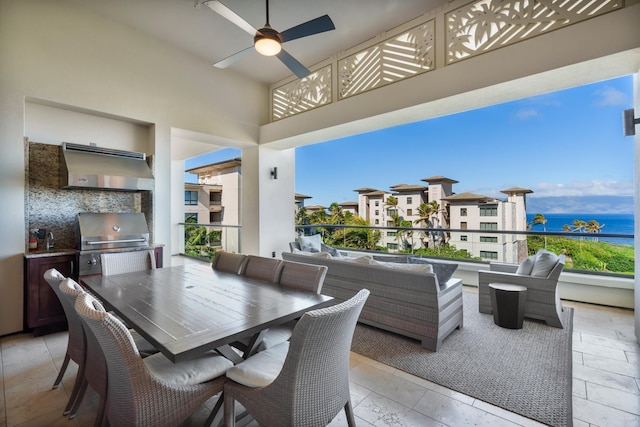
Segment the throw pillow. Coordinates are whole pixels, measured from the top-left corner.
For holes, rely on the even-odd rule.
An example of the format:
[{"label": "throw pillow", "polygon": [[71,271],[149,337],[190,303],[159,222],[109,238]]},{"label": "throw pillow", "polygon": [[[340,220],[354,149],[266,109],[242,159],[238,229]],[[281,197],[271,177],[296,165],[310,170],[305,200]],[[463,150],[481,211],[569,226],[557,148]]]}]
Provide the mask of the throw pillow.
[{"label": "throw pillow", "polygon": [[316,234],[311,236],[299,236],[298,241],[302,251],[313,252],[321,252],[321,246],[322,242],[320,234]]},{"label": "throw pillow", "polygon": [[294,249],[292,253],[301,255],[306,256],[320,258],[330,259],[333,257],[327,252],[312,252],[295,249]]},{"label": "throw pillow", "polygon": [[536,255],[535,262],[531,272],[531,276],[540,277],[547,277],[551,271],[557,263],[559,259],[557,255],[552,252],[545,250],[540,250]]},{"label": "throw pillow", "polygon": [[346,256],[341,256],[339,257],[341,261],[343,261],[357,263],[368,265],[369,265],[372,259],[370,255],[367,255],[358,257]]},{"label": "throw pillow", "polygon": [[332,255],[330,256],[336,257],[340,257],[341,255],[336,248],[326,245],[323,243],[321,243],[321,251],[323,252],[327,252]]},{"label": "throw pillow", "polygon": [[405,271],[410,272],[425,273],[429,273],[433,274],[433,267],[429,264],[407,264],[392,262],[386,262],[373,260],[369,260],[371,265],[376,265],[391,269]]},{"label": "throw pillow", "polygon": [[410,257],[409,262],[413,264],[427,264],[431,265],[434,273],[437,276],[439,284],[445,284],[450,279],[457,268],[459,264],[455,263],[446,261],[442,261],[428,258],[429,259],[414,257]]},{"label": "throw pillow", "polygon": [[531,272],[534,266],[536,255],[525,258],[519,266],[515,274],[520,275],[531,275]]}]

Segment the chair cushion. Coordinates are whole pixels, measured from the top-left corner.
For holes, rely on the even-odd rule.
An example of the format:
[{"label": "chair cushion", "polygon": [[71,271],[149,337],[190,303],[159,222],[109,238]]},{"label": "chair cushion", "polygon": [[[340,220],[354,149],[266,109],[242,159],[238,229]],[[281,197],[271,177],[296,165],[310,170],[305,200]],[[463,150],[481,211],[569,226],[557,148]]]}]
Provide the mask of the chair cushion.
[{"label": "chair cushion", "polygon": [[322,248],[321,245],[322,245],[321,234],[316,234],[311,236],[299,236],[298,241],[302,251],[313,252],[320,252]]},{"label": "chair cushion", "polygon": [[337,249],[333,247],[326,245],[323,243],[321,243],[321,251],[329,253],[332,257],[341,257],[341,255]]},{"label": "chair cushion", "polygon": [[557,255],[552,252],[545,250],[540,250],[536,255],[534,264],[530,275],[537,277],[547,277],[558,262],[559,258]]},{"label": "chair cushion", "polygon": [[536,255],[525,258],[519,266],[515,274],[520,275],[530,275],[534,265],[536,256],[534,256]]},{"label": "chair cushion", "polygon": [[451,262],[429,259],[414,257],[410,257],[409,262],[413,264],[429,264],[432,266],[434,274],[437,276],[439,284],[445,284],[451,277],[456,270],[459,264]]},{"label": "chair cushion", "polygon": [[424,273],[432,273],[434,272],[433,268],[431,264],[411,264],[391,262],[385,262],[381,261],[371,260],[370,263],[372,265],[378,265],[387,268],[411,272]]},{"label": "chair cushion", "polygon": [[313,252],[301,250],[294,249],[292,253],[307,256],[321,258],[331,259],[332,257],[330,253],[328,252],[322,252],[316,251],[318,252]]},{"label": "chair cushion", "polygon": [[246,360],[227,370],[226,377],[232,380],[248,387],[263,387],[268,385],[276,379],[283,367],[289,348],[289,340],[276,346],[255,354]]},{"label": "chair cushion", "polygon": [[364,256],[359,256],[355,257],[355,256],[344,257],[340,257],[340,261],[350,262],[364,264],[369,265],[370,263],[373,259],[370,255],[366,255]]},{"label": "chair cushion", "polygon": [[224,357],[213,351],[209,351],[200,355],[194,359],[177,363],[173,363],[161,353],[156,354],[143,359],[143,361],[151,374],[160,379],[172,384],[193,385],[203,383],[224,375],[227,370],[233,367],[233,363]]},{"label": "chair cushion", "polygon": [[296,320],[293,320],[284,324],[276,326],[269,328],[258,347],[258,351],[263,351],[274,347],[290,339],[292,335],[293,331],[297,322]]}]

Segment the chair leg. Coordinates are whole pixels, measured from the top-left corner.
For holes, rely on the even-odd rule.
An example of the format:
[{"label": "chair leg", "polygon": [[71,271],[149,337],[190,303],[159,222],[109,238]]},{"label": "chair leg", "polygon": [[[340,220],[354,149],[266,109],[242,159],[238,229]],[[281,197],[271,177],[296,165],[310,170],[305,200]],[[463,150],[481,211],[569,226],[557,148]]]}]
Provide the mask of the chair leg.
[{"label": "chair leg", "polygon": [[96,417],[94,424],[94,427],[101,427],[106,426],[106,397],[100,397],[99,408],[98,406]]},{"label": "chair leg", "polygon": [[87,382],[85,378],[82,383],[81,387],[79,390],[74,403],[69,414],[69,419],[72,419],[76,417],[79,408],[83,400],[88,384],[88,380]]},{"label": "chair leg", "polygon": [[224,400],[224,422],[226,427],[235,427],[235,399],[228,396],[222,400]]},{"label": "chair leg", "polygon": [[348,425],[350,427],[356,427],[356,425],[353,411],[352,407],[351,402],[352,401],[348,400],[344,407]]},{"label": "chair leg", "polygon": [[60,369],[59,373],[54,382],[52,389],[57,389],[59,386],[70,361],[70,356],[68,352],[67,352],[64,359],[63,363]]},{"label": "chair leg", "polygon": [[[83,387],[83,383],[86,383],[84,372],[84,363],[79,365],[78,370],[73,388],[67,405],[63,413],[65,416],[69,415],[74,407],[75,402],[79,399],[82,400],[79,394],[80,391]],[[86,384],[83,388],[86,389]]]}]

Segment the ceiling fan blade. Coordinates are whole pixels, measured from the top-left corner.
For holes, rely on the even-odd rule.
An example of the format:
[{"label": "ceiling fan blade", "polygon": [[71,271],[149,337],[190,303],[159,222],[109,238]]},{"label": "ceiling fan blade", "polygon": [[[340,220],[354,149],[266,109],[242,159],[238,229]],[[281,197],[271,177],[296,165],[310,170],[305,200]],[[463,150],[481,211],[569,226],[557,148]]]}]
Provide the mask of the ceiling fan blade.
[{"label": "ceiling fan blade", "polygon": [[254,46],[249,47],[244,49],[234,54],[215,63],[214,66],[217,68],[226,68],[238,60],[247,55],[255,51]]},{"label": "ceiling fan blade", "polygon": [[292,56],[283,49],[276,56],[300,79],[304,78],[310,74],[310,71],[303,65]]},{"label": "ceiling fan blade", "polygon": [[336,29],[334,23],[328,15],[324,15],[286,30],[280,33],[283,42],[285,42],[312,35]]},{"label": "ceiling fan blade", "polygon": [[217,0],[207,0],[201,3],[208,7],[212,10],[231,22],[248,33],[253,36],[254,36],[258,30],[251,25],[241,17]]}]

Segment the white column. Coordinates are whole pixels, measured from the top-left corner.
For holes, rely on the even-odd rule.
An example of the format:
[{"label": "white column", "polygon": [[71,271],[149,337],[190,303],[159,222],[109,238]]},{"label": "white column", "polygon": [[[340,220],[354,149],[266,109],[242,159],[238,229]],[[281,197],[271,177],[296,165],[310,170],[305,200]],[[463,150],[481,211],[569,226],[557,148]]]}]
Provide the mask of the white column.
[{"label": "white column", "polygon": [[[282,251],[288,251],[288,243],[295,238],[294,220],[295,212],[295,149],[278,150],[257,146],[242,150],[242,162],[241,235],[241,249],[242,253],[271,257],[274,252],[279,259]],[[277,180],[272,175],[272,170],[277,167]]]},{"label": "white column", "polygon": [[[640,172],[640,125],[635,125],[636,134],[633,138],[634,148],[634,173],[635,177],[634,182],[634,225],[635,263],[635,269],[637,270],[640,265],[640,251],[637,249],[640,248],[640,184],[639,180]],[[635,328],[635,334],[637,342],[640,343],[640,274],[636,271],[635,278],[634,304],[635,308],[634,320]],[[640,117],[640,71],[634,75],[634,85],[633,89],[634,97],[634,105],[635,113],[634,118]]]}]

